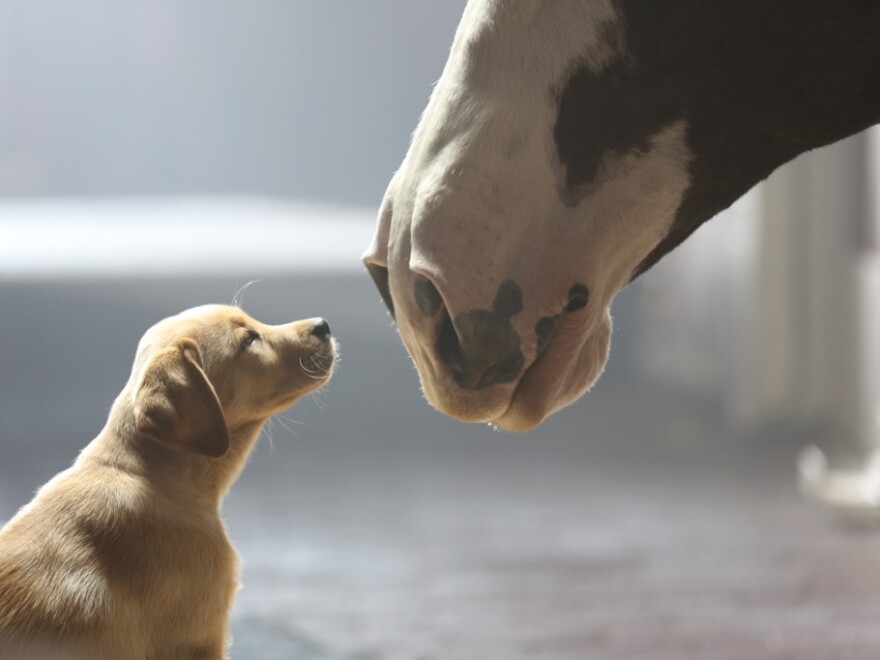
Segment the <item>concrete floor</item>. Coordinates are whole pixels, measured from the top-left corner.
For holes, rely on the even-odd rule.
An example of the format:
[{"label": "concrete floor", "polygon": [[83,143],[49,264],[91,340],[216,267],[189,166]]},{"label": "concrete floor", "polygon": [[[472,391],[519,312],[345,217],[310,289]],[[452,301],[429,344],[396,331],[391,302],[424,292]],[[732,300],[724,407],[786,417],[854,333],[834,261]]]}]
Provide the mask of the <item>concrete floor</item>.
[{"label": "concrete floor", "polygon": [[[594,392],[529,435],[513,435],[455,422],[433,411],[421,398],[415,374],[365,275],[291,279],[276,277],[249,290],[244,309],[270,323],[317,315],[328,317],[344,351],[341,367],[327,391],[301,403],[273,425],[223,507],[230,531],[244,561],[243,588],[235,602],[233,657],[242,659],[351,660],[659,658],[854,659],[880,656],[880,532],[843,525],[799,499],[795,485],[795,455],[808,438],[783,431],[729,431],[711,404],[641,386],[625,374],[627,339],[621,332],[607,375]],[[219,279],[3,282],[0,289],[0,518],[6,518],[99,431],[112,399],[124,383],[139,335],[155,320],[197,303],[230,301],[236,281]]]}]

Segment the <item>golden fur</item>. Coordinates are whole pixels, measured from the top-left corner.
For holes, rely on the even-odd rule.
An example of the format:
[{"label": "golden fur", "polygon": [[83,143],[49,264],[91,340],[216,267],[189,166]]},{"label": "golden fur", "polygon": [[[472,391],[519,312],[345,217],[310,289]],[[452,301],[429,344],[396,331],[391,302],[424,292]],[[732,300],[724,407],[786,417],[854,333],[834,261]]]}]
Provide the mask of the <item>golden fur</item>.
[{"label": "golden fur", "polygon": [[130,379],[112,407],[107,424],[71,467],[54,478],[0,530],[0,659],[129,660],[153,658],[224,658],[229,643],[228,618],[238,579],[238,560],[219,514],[221,500],[241,470],[266,420],[330,379],[335,349],[333,340],[317,331],[314,319],[278,326],[261,325],[236,307],[208,306],[192,309],[154,325],[140,341]]}]

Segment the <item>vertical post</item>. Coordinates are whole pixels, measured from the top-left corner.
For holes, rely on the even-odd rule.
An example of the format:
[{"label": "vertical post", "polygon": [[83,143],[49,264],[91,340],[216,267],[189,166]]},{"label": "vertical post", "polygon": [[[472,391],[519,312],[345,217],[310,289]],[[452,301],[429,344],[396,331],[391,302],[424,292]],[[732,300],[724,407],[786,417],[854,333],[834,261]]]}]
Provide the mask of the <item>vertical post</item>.
[{"label": "vertical post", "polygon": [[[835,456],[833,442],[822,449],[810,446],[802,452],[799,462],[800,480],[803,492],[810,497],[844,512],[880,516],[880,213],[877,190],[880,174],[880,132],[875,128],[819,154],[827,159],[818,163],[810,178],[810,195],[815,196],[817,220],[826,223],[820,233],[825,240],[814,241],[811,260],[817,259],[820,266],[811,288],[815,300],[808,325],[812,332],[818,332],[808,358],[818,366],[811,378],[810,394],[816,401],[828,403],[830,413],[830,433],[839,435],[838,441],[855,448],[858,455],[855,464],[848,465]],[[828,251],[843,250],[829,259]],[[832,264],[825,271],[820,264]]]}]

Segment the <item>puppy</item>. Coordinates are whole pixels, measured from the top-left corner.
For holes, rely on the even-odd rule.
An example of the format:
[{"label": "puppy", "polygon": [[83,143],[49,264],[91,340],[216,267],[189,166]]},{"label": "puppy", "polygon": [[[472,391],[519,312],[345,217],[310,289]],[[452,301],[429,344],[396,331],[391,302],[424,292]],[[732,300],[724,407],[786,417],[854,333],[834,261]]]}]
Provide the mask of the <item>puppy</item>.
[{"label": "puppy", "polygon": [[129,381],[115,401],[104,429],[82,452],[72,467],[56,476],[0,530],[0,658],[118,660],[157,658],[213,659],[225,657],[229,641],[228,618],[238,583],[238,560],[218,511],[223,497],[239,474],[266,420],[330,379],[336,348],[325,320],[311,319],[280,326],[261,325],[237,307],[208,306],[192,309],[156,324],[141,339]]}]

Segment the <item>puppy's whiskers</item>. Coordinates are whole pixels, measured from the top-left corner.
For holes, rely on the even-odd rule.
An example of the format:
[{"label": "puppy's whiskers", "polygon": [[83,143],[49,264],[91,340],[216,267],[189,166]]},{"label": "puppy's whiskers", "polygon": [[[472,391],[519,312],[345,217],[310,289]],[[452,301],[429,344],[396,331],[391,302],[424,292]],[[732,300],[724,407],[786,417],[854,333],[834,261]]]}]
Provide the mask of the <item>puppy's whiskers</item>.
[{"label": "puppy's whiskers", "polygon": [[231,303],[232,306],[241,308],[244,298],[245,292],[253,285],[260,282],[262,280],[252,280],[239,287],[236,281],[236,290],[233,295]]},{"label": "puppy's whiskers", "polygon": [[299,364],[305,375],[309,378],[316,380],[320,380],[326,377],[327,371],[325,366],[317,361],[316,356],[312,355],[307,361],[309,362],[308,366],[301,356],[299,359]]},{"label": "puppy's whiskers", "polygon": [[274,419],[270,418],[263,427],[262,431],[262,435],[265,436],[268,443],[270,447],[270,450],[274,450],[274,428],[273,423]]},{"label": "puppy's whiskers", "polygon": [[295,429],[291,428],[287,423],[296,423],[306,425],[306,422],[299,422],[295,420],[282,418],[280,415],[272,419],[277,420],[280,425],[294,437],[298,435]]},{"label": "puppy's whiskers", "polygon": [[325,387],[314,391],[310,393],[309,397],[315,404],[319,409],[324,410],[327,406],[327,401],[328,389],[329,388]]}]

